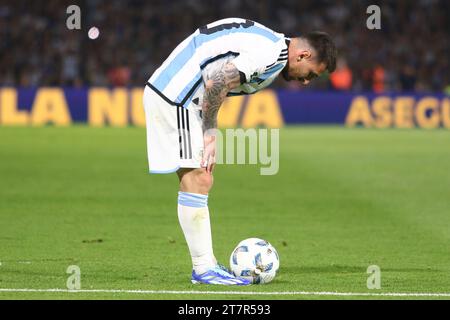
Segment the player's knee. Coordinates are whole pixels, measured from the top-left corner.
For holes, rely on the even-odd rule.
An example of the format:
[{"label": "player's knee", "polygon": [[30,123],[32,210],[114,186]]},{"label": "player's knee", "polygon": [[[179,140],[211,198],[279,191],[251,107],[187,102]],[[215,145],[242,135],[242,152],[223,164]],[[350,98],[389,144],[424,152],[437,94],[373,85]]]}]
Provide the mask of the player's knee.
[{"label": "player's knee", "polygon": [[209,173],[205,171],[207,170],[201,169],[201,171],[197,173],[196,178],[196,184],[202,189],[203,193],[208,193],[212,187],[213,183],[213,175]]},{"label": "player's knee", "polygon": [[213,184],[213,176],[204,169],[197,169],[186,171],[182,171],[179,173],[180,181],[180,187],[181,191],[196,193],[204,194],[208,194]]}]

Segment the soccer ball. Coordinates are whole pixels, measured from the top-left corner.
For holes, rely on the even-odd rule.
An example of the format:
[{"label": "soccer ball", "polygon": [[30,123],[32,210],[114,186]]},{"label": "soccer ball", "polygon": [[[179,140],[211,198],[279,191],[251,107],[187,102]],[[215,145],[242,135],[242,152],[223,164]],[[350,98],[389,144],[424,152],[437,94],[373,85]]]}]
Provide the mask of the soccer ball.
[{"label": "soccer ball", "polygon": [[230,264],[231,270],[235,276],[250,280],[254,284],[260,284],[267,283],[273,280],[279,268],[279,257],[277,252],[273,246],[268,241],[256,238],[249,238],[240,242],[233,251],[230,257]]}]

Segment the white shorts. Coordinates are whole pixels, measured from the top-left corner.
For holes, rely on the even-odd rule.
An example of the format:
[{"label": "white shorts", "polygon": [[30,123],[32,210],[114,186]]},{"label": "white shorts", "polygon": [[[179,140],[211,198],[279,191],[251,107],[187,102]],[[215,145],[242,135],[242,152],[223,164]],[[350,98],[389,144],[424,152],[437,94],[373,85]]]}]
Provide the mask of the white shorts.
[{"label": "white shorts", "polygon": [[152,89],[146,86],[144,90],[143,102],[146,116],[147,138],[147,147],[149,167],[150,173],[170,173],[175,172],[180,168],[200,168],[203,151],[203,137],[201,113],[201,108],[192,102],[187,109],[180,106],[174,106],[167,102]]}]

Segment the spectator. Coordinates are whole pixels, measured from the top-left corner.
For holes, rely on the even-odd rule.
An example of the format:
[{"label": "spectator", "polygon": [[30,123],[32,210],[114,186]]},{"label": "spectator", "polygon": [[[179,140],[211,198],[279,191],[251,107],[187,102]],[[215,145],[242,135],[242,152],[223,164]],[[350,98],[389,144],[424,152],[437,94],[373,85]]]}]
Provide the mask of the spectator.
[{"label": "spectator", "polygon": [[335,72],[333,72],[330,76],[330,80],[333,88],[339,90],[350,90],[352,87],[352,81],[353,77],[351,69],[349,68],[345,59],[341,57],[340,57],[337,62],[337,66]]},{"label": "spectator", "polygon": [[385,91],[385,69],[379,64],[377,64],[373,70],[372,77],[372,79],[373,83],[372,88],[375,93],[381,93]]},{"label": "spectator", "polygon": [[[257,21],[276,31],[292,36],[314,30],[322,30],[330,33],[347,65],[331,76],[312,83],[310,90],[332,87],[341,90],[372,90],[377,92],[399,90],[443,91],[448,85],[450,46],[450,21],[449,16],[450,2],[446,0],[399,1],[385,0],[382,7],[382,30],[370,30],[364,27],[367,18],[366,9],[373,2],[369,0],[330,1],[326,0],[263,0],[255,2],[248,0],[219,1],[181,0],[131,0],[127,1],[113,0],[108,1],[82,0],[82,30],[69,30],[65,27],[66,7],[77,1],[65,0],[31,1],[27,0],[0,0],[0,86],[11,85],[35,86],[58,85],[83,85],[102,86],[109,85],[142,86],[173,48],[197,28],[215,20],[232,16],[243,17]],[[86,35],[87,30],[94,25],[99,27],[101,34],[97,40],[89,40]],[[299,85],[276,80],[274,87],[300,89]]]}]

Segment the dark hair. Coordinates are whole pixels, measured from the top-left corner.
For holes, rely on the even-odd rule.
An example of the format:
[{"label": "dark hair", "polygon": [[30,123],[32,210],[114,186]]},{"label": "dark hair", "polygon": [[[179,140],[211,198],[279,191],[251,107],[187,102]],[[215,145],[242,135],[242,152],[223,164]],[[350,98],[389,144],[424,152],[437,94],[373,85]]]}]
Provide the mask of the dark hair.
[{"label": "dark hair", "polygon": [[327,67],[329,73],[333,72],[336,68],[336,64],[337,50],[335,45],[329,34],[325,32],[317,31],[313,31],[302,37],[307,40],[310,45],[316,50],[318,57],[318,63],[325,63]]}]

